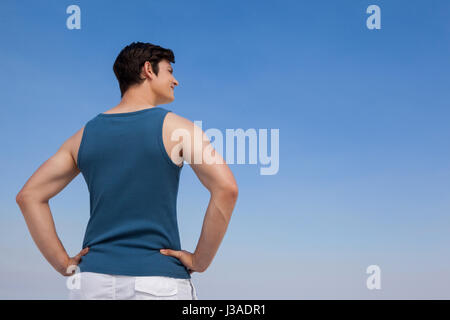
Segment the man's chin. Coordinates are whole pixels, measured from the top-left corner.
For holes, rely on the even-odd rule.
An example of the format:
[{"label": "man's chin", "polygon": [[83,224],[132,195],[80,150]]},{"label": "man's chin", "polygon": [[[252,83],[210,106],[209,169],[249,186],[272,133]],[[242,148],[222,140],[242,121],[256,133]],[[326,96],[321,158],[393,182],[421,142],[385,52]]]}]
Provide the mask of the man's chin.
[{"label": "man's chin", "polygon": [[172,102],[176,99],[173,97],[169,97],[161,104],[167,104]]}]

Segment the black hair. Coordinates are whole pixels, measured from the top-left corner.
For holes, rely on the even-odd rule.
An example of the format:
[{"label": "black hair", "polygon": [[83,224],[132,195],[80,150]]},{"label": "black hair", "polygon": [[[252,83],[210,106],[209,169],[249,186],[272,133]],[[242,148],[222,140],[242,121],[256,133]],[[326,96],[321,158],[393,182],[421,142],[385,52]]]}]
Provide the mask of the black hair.
[{"label": "black hair", "polygon": [[114,63],[113,68],[114,73],[118,81],[122,97],[129,87],[135,84],[140,84],[145,80],[140,77],[142,67],[143,67],[146,61],[149,61],[155,74],[158,75],[159,70],[158,63],[162,60],[167,60],[170,62],[175,63],[175,59],[173,51],[150,43],[137,42],[133,42],[121,50]]}]

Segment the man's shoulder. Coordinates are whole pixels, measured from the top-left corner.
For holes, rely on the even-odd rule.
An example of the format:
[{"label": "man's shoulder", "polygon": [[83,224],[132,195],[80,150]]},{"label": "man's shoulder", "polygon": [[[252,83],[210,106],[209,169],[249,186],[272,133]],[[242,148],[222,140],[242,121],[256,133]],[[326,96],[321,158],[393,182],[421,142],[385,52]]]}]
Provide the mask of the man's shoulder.
[{"label": "man's shoulder", "polygon": [[85,126],[83,126],[71,136],[62,144],[61,149],[62,149],[70,153],[70,154],[76,163],[77,155],[78,157],[78,152],[84,132]]},{"label": "man's shoulder", "polygon": [[185,129],[189,130],[194,124],[192,121],[185,117],[180,115],[177,113],[170,110],[168,111],[164,121],[164,126],[171,131],[178,129],[178,128]]}]

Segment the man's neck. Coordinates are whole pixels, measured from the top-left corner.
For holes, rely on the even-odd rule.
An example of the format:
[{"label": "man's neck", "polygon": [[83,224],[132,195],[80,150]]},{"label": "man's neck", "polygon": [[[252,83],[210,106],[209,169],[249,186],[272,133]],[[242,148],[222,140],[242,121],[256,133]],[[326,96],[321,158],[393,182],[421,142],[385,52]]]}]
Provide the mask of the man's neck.
[{"label": "man's neck", "polygon": [[150,108],[152,107],[156,107],[158,104],[153,93],[148,91],[148,88],[129,88],[125,93],[121,100],[119,104],[110,110],[125,112],[130,112],[137,111]]}]

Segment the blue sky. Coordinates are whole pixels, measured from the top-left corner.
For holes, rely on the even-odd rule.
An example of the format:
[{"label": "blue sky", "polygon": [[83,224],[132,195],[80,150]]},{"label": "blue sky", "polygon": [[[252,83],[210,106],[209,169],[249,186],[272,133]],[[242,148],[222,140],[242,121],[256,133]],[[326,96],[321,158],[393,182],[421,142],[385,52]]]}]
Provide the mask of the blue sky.
[{"label": "blue sky", "polygon": [[[66,295],[65,279],[52,269],[34,244],[15,200],[15,195],[35,170],[59,149],[60,145],[97,114],[111,108],[120,101],[120,91],[112,70],[114,59],[124,46],[134,41],[150,42],[172,49],[175,54],[174,74],[180,84],[175,91],[175,102],[163,106],[191,120],[202,121],[202,129],[280,129],[280,167],[277,175],[259,175],[260,164],[230,164],[239,186],[240,193],[228,231],[210,268],[204,274],[193,274],[199,299],[371,299],[450,298],[450,259],[447,251],[450,241],[450,153],[449,148],[450,54],[450,3],[445,1],[208,1],[93,1],[1,1],[0,10],[2,107],[0,111],[1,149],[0,214],[0,248],[5,256],[0,263],[0,299],[64,299]],[[80,175],[49,203],[59,236],[70,256],[79,252],[89,215],[88,189]],[[178,203],[179,228],[183,249],[193,252],[210,196],[187,165],[182,171]],[[366,268],[373,264],[380,266],[382,290],[366,289]],[[81,9],[81,30],[67,30],[66,7],[76,3]],[[366,9],[371,3],[381,7],[381,30],[368,30]]]}]

